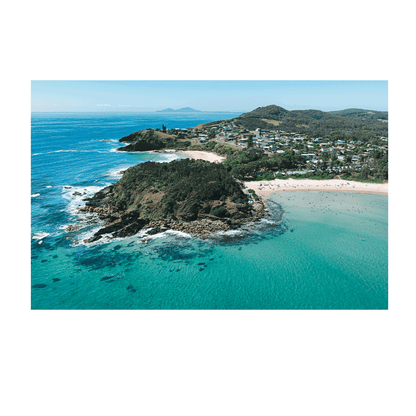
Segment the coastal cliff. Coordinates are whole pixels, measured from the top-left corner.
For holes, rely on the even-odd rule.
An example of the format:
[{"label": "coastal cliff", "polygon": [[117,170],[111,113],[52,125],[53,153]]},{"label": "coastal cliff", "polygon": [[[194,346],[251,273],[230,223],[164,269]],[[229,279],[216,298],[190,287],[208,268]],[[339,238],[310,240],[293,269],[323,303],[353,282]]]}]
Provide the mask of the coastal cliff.
[{"label": "coastal cliff", "polygon": [[230,230],[238,228],[245,223],[254,221],[264,216],[264,204],[260,201],[250,201],[250,196],[243,191],[243,185],[235,180],[223,165],[199,160],[184,159],[166,163],[146,162],[127,169],[119,181],[103,189],[87,200],[86,205],[79,211],[99,214],[99,218],[105,221],[105,226],[86,242],[92,242],[100,239],[103,234],[110,234],[114,237],[125,237],[133,235],[142,229],[153,228],[148,234],[153,234],[170,229],[189,233],[193,235],[208,237],[212,232]]}]

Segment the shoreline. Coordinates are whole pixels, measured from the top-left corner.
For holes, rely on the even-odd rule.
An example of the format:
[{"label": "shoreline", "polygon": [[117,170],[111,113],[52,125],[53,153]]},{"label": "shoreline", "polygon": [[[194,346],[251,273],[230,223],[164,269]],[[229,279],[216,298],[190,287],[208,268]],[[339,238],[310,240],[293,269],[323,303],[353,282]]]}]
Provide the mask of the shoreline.
[{"label": "shoreline", "polygon": [[299,179],[277,179],[266,181],[245,181],[244,184],[248,189],[253,189],[260,198],[265,199],[276,193],[283,192],[291,192],[298,191],[311,192],[315,191],[322,192],[346,192],[388,195],[388,183],[378,184],[380,183],[368,183],[335,179],[325,180]]},{"label": "shoreline", "polygon": [[215,153],[204,151],[181,151],[183,150],[176,151],[173,149],[164,149],[164,153],[174,153],[184,155],[197,160],[203,160],[208,161],[214,163],[220,163],[226,159],[225,157],[217,155]]}]

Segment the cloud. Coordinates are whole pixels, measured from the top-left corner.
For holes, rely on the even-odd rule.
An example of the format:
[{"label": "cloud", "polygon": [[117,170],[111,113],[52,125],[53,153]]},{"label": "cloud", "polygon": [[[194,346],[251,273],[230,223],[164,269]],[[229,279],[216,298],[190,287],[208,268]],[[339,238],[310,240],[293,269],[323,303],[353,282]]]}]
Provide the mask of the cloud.
[{"label": "cloud", "polygon": [[117,105],[120,107],[133,107],[130,105]]},{"label": "cloud", "polygon": [[98,104],[95,106],[112,106],[109,104]]}]

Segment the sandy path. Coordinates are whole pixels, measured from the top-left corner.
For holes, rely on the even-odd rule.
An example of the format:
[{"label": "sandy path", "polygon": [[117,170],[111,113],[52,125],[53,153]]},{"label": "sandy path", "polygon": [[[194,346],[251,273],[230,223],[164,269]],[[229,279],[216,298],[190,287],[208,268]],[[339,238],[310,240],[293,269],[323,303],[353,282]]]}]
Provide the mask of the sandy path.
[{"label": "sandy path", "polygon": [[388,183],[379,184],[373,183],[366,183],[351,181],[333,179],[329,180],[290,179],[286,180],[275,179],[271,181],[261,181],[243,182],[248,189],[253,189],[256,193],[258,195],[264,199],[277,192],[300,191],[340,192],[370,193],[371,194],[388,194]]}]

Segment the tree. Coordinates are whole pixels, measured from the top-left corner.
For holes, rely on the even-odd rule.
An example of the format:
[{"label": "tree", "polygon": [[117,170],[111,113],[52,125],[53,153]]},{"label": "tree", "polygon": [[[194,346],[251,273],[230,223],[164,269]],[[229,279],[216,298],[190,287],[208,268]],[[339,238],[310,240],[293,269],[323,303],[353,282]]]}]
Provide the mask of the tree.
[{"label": "tree", "polygon": [[213,129],[211,129],[208,134],[208,139],[215,139],[215,130]]},{"label": "tree", "polygon": [[166,126],[164,125],[162,125],[162,129],[163,133],[166,133]]},{"label": "tree", "polygon": [[248,149],[249,148],[253,146],[253,141],[252,136],[251,134],[248,138],[247,145]]}]

